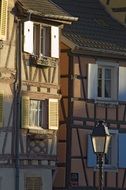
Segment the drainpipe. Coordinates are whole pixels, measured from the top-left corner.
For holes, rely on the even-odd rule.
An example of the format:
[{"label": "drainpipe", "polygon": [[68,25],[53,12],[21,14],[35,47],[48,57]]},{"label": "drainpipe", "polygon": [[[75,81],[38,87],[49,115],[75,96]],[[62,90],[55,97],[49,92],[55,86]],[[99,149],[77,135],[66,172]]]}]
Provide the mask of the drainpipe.
[{"label": "drainpipe", "polygon": [[22,36],[21,27],[22,29],[21,21],[18,20],[17,23],[17,41],[16,45],[17,51],[16,49],[17,54],[16,65],[16,73],[17,77],[15,93],[16,104],[15,108],[16,106],[16,117],[15,134],[15,190],[19,190],[19,178],[20,180],[19,175],[20,167],[19,150],[19,144],[20,134],[21,118],[21,110],[20,112],[21,108],[21,53],[22,49],[21,46],[22,42],[21,40]]}]

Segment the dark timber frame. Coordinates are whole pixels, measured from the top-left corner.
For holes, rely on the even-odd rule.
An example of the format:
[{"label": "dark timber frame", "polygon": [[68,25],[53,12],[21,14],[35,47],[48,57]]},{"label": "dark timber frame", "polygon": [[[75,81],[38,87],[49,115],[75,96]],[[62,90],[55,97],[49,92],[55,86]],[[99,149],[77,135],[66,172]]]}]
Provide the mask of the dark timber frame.
[{"label": "dark timber frame", "polygon": [[[83,155],[82,146],[83,146],[81,142],[79,130],[81,129],[84,130],[92,130],[92,128],[99,119],[97,115],[97,109],[100,105],[92,100],[90,100],[86,98],[86,92],[85,81],[87,80],[87,76],[83,76],[80,62],[81,62],[80,58],[82,55],[70,52],[70,50],[63,49],[61,52],[68,55],[68,74],[64,74],[63,76],[61,71],[61,80],[67,80],[68,84],[68,95],[62,96],[61,104],[62,114],[64,120],[60,121],[60,124],[66,124],[66,131],[67,131],[65,143],[66,143],[66,163],[59,163],[59,167],[65,167],[66,171],[65,182],[65,188],[68,189],[72,189],[70,182],[71,168],[72,159],[80,159],[82,163],[84,177],[85,183],[86,184],[85,189],[95,189],[96,185],[96,171],[93,172],[93,188],[90,187],[89,177],[87,173],[86,166],[87,155]],[[116,128],[111,127],[111,125],[108,127],[111,129],[115,129],[122,133],[126,133],[126,128],[124,127],[120,127],[126,125],[126,106],[125,102],[119,102],[118,105],[114,105],[111,107],[114,111],[115,115],[115,118],[113,119],[108,118],[109,111],[110,107],[110,105],[106,104],[102,105],[102,110],[104,113],[104,119],[107,123],[116,125]],[[77,101],[85,102],[85,110],[86,116],[85,116],[79,117],[81,116],[75,117],[73,115],[74,110],[73,103]],[[75,130],[76,132],[81,156],[72,156],[71,154],[72,144],[72,131]],[[81,97],[74,97],[74,96],[73,92],[75,87],[73,82],[76,78],[80,80],[81,80],[81,84],[83,92],[83,98]],[[74,71],[74,61],[73,63],[74,56],[78,58],[79,69],[80,75],[76,75]],[[112,188],[111,189],[120,189],[118,181],[119,181],[119,172],[115,172],[114,175],[115,186]],[[126,169],[124,169],[123,172],[123,178],[122,182],[121,189],[125,189],[126,188],[125,183],[126,185]],[[108,173],[109,172],[105,171],[105,176],[104,185],[105,189],[109,190],[108,183]],[[119,119],[119,106],[123,106],[123,114],[122,119]],[[93,105],[93,118],[90,117],[89,110],[89,105]],[[74,121],[79,121],[83,122],[83,126],[74,124]],[[66,112],[65,109],[64,100],[68,102],[68,109]],[[59,144],[64,142],[59,140]],[[62,87],[61,85],[61,89],[62,91]],[[53,189],[57,189],[59,188],[55,188]]]}]

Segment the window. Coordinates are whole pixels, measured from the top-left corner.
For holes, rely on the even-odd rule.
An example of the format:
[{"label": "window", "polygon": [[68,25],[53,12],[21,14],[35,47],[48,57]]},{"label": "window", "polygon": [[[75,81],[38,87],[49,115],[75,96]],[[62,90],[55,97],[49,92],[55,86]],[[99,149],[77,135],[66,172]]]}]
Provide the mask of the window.
[{"label": "window", "polygon": [[30,111],[29,115],[30,113],[30,118],[29,120],[30,126],[34,126],[41,127],[45,128],[47,125],[47,101],[43,100],[45,101],[40,100],[42,101],[38,100],[30,100],[30,108],[29,113]]},{"label": "window", "polygon": [[78,187],[79,183],[79,174],[77,173],[71,173],[71,186],[74,187]]},{"label": "window", "polygon": [[50,57],[59,58],[59,28],[55,26],[49,26],[37,23],[33,23],[32,21],[27,21],[25,22],[24,23],[24,51],[31,54],[37,56],[40,60],[42,56]]},{"label": "window", "polygon": [[42,181],[41,177],[26,177],[25,180],[25,190],[42,190]]},{"label": "window", "polygon": [[0,39],[2,40],[6,40],[7,26],[7,14],[8,4],[8,0],[0,0]]},{"label": "window", "polygon": [[43,26],[42,26],[39,24],[34,24],[33,36],[33,40],[34,54],[38,56],[38,57],[45,56],[51,57],[51,27]]},{"label": "window", "polygon": [[125,76],[126,71],[126,67],[121,67],[116,63],[107,62],[103,61],[97,61],[97,63],[95,64],[89,64],[88,67],[88,98],[90,99],[94,99],[97,101],[126,101],[126,83],[123,81],[126,81],[126,74]]},{"label": "window", "polygon": [[40,128],[56,130],[58,129],[59,114],[58,113],[58,99],[50,99],[40,100],[30,99],[30,97],[28,96],[23,96],[22,99],[22,128],[37,129],[42,129]]},{"label": "window", "polygon": [[111,75],[112,69],[108,67],[109,68],[105,67],[99,67],[98,70],[98,87],[97,91],[98,97],[109,98],[111,98],[112,94],[111,90],[112,88],[111,89],[112,83],[112,79]]},{"label": "window", "polygon": [[[117,131],[113,130],[110,130],[111,138],[111,139],[108,150],[107,154],[104,157],[104,167],[105,169],[109,169],[113,170],[117,169],[118,165],[117,167],[118,161],[117,163],[118,157],[118,135]],[[95,154],[94,154],[92,145],[91,140],[90,134],[88,137],[88,165],[89,167],[93,167],[96,168],[98,163],[98,161]]]}]

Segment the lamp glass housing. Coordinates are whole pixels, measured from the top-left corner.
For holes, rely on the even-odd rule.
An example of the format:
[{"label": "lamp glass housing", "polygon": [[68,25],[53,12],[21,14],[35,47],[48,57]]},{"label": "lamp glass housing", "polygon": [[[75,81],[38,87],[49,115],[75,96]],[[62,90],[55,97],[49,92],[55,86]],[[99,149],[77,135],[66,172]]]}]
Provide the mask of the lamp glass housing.
[{"label": "lamp glass housing", "polygon": [[108,151],[109,144],[111,136],[92,136],[92,140],[94,152],[97,154],[97,153],[101,153],[106,154]]}]

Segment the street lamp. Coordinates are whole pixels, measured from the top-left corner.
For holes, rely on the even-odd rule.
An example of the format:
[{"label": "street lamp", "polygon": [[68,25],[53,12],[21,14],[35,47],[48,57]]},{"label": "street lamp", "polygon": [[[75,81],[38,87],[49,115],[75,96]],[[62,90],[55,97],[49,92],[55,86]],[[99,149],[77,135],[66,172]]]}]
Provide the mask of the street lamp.
[{"label": "street lamp", "polygon": [[97,125],[94,127],[92,132],[91,137],[94,153],[97,155],[99,167],[99,190],[103,190],[103,159],[104,153],[105,155],[108,151],[108,149],[110,141],[111,136],[110,136],[108,128],[103,121],[98,121]]}]

